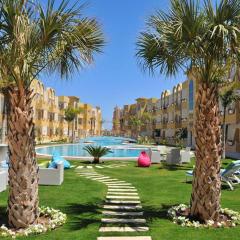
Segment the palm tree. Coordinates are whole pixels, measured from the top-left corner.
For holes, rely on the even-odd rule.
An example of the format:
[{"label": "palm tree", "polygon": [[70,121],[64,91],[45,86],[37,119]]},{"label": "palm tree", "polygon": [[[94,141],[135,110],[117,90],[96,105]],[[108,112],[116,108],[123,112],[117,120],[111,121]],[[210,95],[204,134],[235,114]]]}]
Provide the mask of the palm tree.
[{"label": "palm tree", "polygon": [[220,0],[213,6],[210,0],[206,0],[203,5],[194,0],[171,0],[171,10],[168,12],[159,11],[149,19],[147,31],[141,33],[137,43],[137,56],[143,69],[153,72],[156,70],[169,76],[175,75],[181,69],[187,69],[196,82],[197,86],[197,94],[195,114],[196,165],[194,173],[193,185],[190,206],[190,215],[194,218],[204,221],[210,220],[219,221],[220,209],[221,183],[220,177],[221,139],[220,123],[218,113],[218,91],[219,83],[226,81],[229,74],[226,66],[233,65],[239,65],[240,34],[239,30],[240,0]]},{"label": "palm tree", "polygon": [[176,144],[180,146],[182,149],[184,142],[183,142],[187,137],[187,128],[181,128],[177,130],[175,136]]},{"label": "palm tree", "polygon": [[134,134],[137,139],[140,131],[141,126],[143,125],[143,121],[139,118],[135,116],[134,116],[132,117],[131,117],[129,122],[132,127],[134,128],[135,132],[135,134]]},{"label": "palm tree", "polygon": [[70,139],[70,123],[72,123],[72,144],[74,141],[74,121],[79,113],[81,113],[83,110],[79,108],[73,108],[69,106],[69,108],[68,106],[65,110],[64,118],[66,122],[67,120],[68,124],[68,135]]},{"label": "palm tree", "polygon": [[32,103],[33,97],[33,91],[30,87],[31,83],[44,70],[51,72],[59,72],[62,77],[69,77],[73,71],[93,62],[93,53],[100,52],[104,42],[102,32],[99,25],[96,20],[82,16],[82,7],[78,3],[70,6],[68,0],[62,0],[57,8],[54,5],[55,0],[48,0],[47,6],[43,8],[38,1],[24,0],[2,0],[0,6],[0,79],[1,88],[8,102],[8,136],[10,163],[9,178],[8,219],[10,227],[17,229],[24,228],[37,222],[39,215],[38,204],[39,206],[38,187],[38,168],[36,160],[34,141],[34,128]]},{"label": "palm tree", "polygon": [[89,145],[91,146],[87,146],[83,148],[86,151],[92,156],[94,157],[94,159],[93,163],[95,164],[99,164],[100,162],[100,158],[107,154],[111,152],[111,150],[106,147],[99,146],[95,146]]},{"label": "palm tree", "polygon": [[141,117],[141,120],[143,124],[144,125],[146,126],[146,130],[152,132],[153,126],[153,120],[154,120],[152,115],[150,113],[146,112],[144,112]]},{"label": "palm tree", "polygon": [[151,114],[147,112],[144,112],[141,117],[141,119],[144,124],[148,124],[152,123],[153,118]]},{"label": "palm tree", "polygon": [[223,123],[222,140],[222,158],[225,159],[226,151],[225,147],[226,143],[226,113],[227,107],[233,103],[234,102],[238,100],[239,100],[239,96],[236,93],[233,87],[231,87],[220,94],[220,98],[223,108]]}]

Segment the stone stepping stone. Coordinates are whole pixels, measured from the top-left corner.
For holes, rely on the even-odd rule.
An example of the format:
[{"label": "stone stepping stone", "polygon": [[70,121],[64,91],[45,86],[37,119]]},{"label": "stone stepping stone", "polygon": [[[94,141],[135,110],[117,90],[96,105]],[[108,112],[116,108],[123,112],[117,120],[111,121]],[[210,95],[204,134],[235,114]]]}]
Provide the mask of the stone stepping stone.
[{"label": "stone stepping stone", "polygon": [[118,181],[114,181],[116,182],[112,182],[106,183],[107,186],[111,185],[118,186],[127,186],[132,187],[134,186],[130,183],[121,181],[120,182]]},{"label": "stone stepping stone", "polygon": [[119,206],[113,205],[104,205],[103,208],[106,209],[122,210],[131,210],[142,209],[142,206],[140,205],[131,206],[129,205],[117,205]]},{"label": "stone stepping stone", "polygon": [[110,166],[107,168],[118,168],[123,166]]},{"label": "stone stepping stone", "polygon": [[101,232],[142,232],[149,231],[149,228],[147,227],[102,227],[98,230]]},{"label": "stone stepping stone", "polygon": [[112,191],[108,191],[108,193],[106,194],[111,195],[125,195],[138,196],[138,193],[132,193],[124,192],[120,192],[116,191],[118,192]]},{"label": "stone stepping stone", "polygon": [[93,172],[85,172],[78,170],[77,172],[79,173],[88,175],[89,174],[97,175],[99,173]]},{"label": "stone stepping stone", "polygon": [[106,168],[114,168],[114,166],[108,165],[106,166],[104,167]]},{"label": "stone stepping stone", "polygon": [[102,211],[102,215],[103,214],[107,216],[143,216],[143,212],[126,212],[110,211]]},{"label": "stone stepping stone", "polygon": [[88,179],[97,178],[103,177],[100,175],[96,176],[98,175],[79,175]]},{"label": "stone stepping stone", "polygon": [[105,198],[110,199],[139,199],[139,196],[115,196],[109,195]]},{"label": "stone stepping stone", "polygon": [[132,186],[132,184],[128,183],[109,183],[105,185],[110,186],[119,186],[117,187],[122,186]]},{"label": "stone stepping stone", "polygon": [[100,220],[102,221],[100,222],[105,223],[132,223],[137,224],[146,223],[146,220],[144,219],[133,219],[117,218],[104,218]]},{"label": "stone stepping stone", "polygon": [[90,175],[101,175],[95,172],[89,172],[77,171],[79,174]]},{"label": "stone stepping stone", "polygon": [[113,180],[111,182],[109,181],[102,181],[103,183],[107,185],[110,184],[110,185],[119,184],[125,183],[126,182]]},{"label": "stone stepping stone", "polygon": [[100,166],[96,166],[96,168],[103,169],[105,167]]},{"label": "stone stepping stone", "polygon": [[119,179],[111,178],[109,179],[103,180],[104,183],[109,184],[122,183],[126,183],[126,181],[120,181]]},{"label": "stone stepping stone", "polygon": [[119,200],[105,200],[106,203],[113,204],[138,204],[142,203],[139,201],[135,201],[127,200],[129,201]]},{"label": "stone stepping stone", "polygon": [[99,174],[85,174],[86,177],[94,177],[96,178],[99,177],[97,178],[104,177],[106,176]]},{"label": "stone stepping stone", "polygon": [[88,178],[93,177],[98,178],[96,177],[101,177],[101,175],[92,175],[86,174],[88,175],[84,174],[77,174],[80,176]]},{"label": "stone stepping stone", "polygon": [[127,186],[119,185],[121,186],[112,185],[107,186],[112,189],[137,189],[135,187],[131,186]]},{"label": "stone stepping stone", "polygon": [[128,189],[124,188],[126,189],[120,188],[122,189],[117,188],[113,188],[109,187],[108,190],[108,191],[123,192],[136,192],[138,191],[134,188]]},{"label": "stone stepping stone", "polygon": [[104,175],[96,174],[91,174],[77,173],[80,175],[88,177],[101,177]]},{"label": "stone stepping stone", "polygon": [[109,179],[105,180],[101,180],[99,181],[105,184],[110,183],[116,183],[114,182],[118,180],[116,179]]},{"label": "stone stepping stone", "polygon": [[87,169],[92,169],[94,167],[92,166],[87,166]]},{"label": "stone stepping stone", "polygon": [[113,237],[109,236],[111,237],[98,237],[97,240],[151,240],[153,239],[149,236],[139,236],[133,237],[135,236],[127,237],[128,236],[122,237]]},{"label": "stone stepping stone", "polygon": [[79,166],[75,169],[83,169],[85,167],[83,166]]},{"label": "stone stepping stone", "polygon": [[91,179],[98,180],[110,179],[110,177],[95,177]]}]

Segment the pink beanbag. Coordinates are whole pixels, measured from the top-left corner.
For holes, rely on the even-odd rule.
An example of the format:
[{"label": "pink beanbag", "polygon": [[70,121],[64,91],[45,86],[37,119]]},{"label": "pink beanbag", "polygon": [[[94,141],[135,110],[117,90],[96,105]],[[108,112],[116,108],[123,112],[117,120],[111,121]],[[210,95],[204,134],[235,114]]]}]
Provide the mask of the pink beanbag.
[{"label": "pink beanbag", "polygon": [[149,157],[145,151],[142,151],[138,159],[138,166],[141,167],[149,167],[151,165],[151,161]]}]

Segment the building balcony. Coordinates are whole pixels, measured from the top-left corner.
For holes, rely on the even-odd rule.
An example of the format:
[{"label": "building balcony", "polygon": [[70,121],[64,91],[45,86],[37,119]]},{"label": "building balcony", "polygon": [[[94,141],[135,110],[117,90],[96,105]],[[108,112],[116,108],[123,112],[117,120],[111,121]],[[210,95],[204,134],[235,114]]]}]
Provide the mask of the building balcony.
[{"label": "building balcony", "polygon": [[174,106],[174,110],[177,111],[181,111],[182,107],[182,105],[178,103],[175,103]]},{"label": "building balcony", "polygon": [[36,108],[39,109],[46,109],[47,107],[47,105],[43,99],[39,99],[41,100],[37,100],[36,103]]},{"label": "building balcony", "polygon": [[52,112],[58,112],[59,110],[58,106],[54,104],[50,104],[49,107],[49,111]]}]

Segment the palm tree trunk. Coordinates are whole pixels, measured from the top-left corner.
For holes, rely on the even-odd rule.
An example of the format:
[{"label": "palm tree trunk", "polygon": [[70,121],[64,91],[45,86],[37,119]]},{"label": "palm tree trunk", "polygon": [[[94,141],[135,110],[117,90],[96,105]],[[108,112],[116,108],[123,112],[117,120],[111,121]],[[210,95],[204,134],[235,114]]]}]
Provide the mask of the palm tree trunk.
[{"label": "palm tree trunk", "polygon": [[192,217],[196,218],[203,221],[211,220],[218,221],[220,208],[221,185],[220,174],[220,167],[221,151],[222,147],[221,142],[221,131],[219,125],[220,123],[218,115],[218,91],[217,86],[204,83],[198,85],[199,86],[196,104],[195,138],[196,142],[196,167],[194,171],[194,176],[192,188],[191,205],[190,213]]},{"label": "palm tree trunk", "polygon": [[15,229],[24,228],[37,222],[39,216],[38,203],[39,205],[38,192],[38,168],[36,160],[35,147],[34,125],[33,120],[33,111],[31,103],[33,97],[31,91],[20,90],[9,87],[7,97],[9,106],[8,121],[8,132],[9,154],[10,161],[9,176],[9,187],[8,210],[8,215],[9,225]]},{"label": "palm tree trunk", "polygon": [[99,164],[100,163],[100,159],[98,158],[94,158],[93,163],[95,164]]},{"label": "palm tree trunk", "polygon": [[70,122],[68,120],[68,140],[69,142],[70,134]]},{"label": "palm tree trunk", "polygon": [[72,122],[72,141],[70,142],[74,143],[74,119]]},{"label": "palm tree trunk", "polygon": [[222,159],[225,159],[226,155],[226,107],[224,107],[223,123],[223,127],[222,142]]}]

